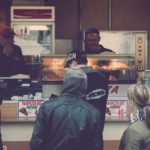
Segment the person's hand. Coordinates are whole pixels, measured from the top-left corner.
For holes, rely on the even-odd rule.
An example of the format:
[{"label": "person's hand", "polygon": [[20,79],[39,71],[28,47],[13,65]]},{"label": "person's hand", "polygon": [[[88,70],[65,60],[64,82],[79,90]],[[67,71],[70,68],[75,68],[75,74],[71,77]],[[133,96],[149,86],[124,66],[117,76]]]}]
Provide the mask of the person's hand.
[{"label": "person's hand", "polygon": [[3,49],[3,53],[8,56],[9,56],[13,53],[13,49],[12,45],[6,45]]}]

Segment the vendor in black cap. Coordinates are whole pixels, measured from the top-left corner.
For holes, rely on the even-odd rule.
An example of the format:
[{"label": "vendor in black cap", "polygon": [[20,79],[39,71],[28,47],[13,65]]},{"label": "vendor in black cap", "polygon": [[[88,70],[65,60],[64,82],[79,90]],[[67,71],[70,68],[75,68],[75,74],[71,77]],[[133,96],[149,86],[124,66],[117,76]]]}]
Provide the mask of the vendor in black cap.
[{"label": "vendor in black cap", "polygon": [[0,27],[0,77],[7,77],[18,74],[27,74],[27,67],[25,63],[23,55],[20,47],[14,44],[14,37],[15,33],[13,29],[10,27]]}]

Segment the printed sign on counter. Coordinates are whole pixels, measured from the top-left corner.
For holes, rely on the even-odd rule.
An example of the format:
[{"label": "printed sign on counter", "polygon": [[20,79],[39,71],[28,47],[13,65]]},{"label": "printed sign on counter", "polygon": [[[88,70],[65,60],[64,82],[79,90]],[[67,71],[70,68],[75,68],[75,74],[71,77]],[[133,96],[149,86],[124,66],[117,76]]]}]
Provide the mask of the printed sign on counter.
[{"label": "printed sign on counter", "polygon": [[18,117],[22,118],[20,117],[27,118],[32,118],[33,116],[33,118],[37,116],[38,110],[40,106],[43,102],[43,100],[19,100],[18,103]]},{"label": "printed sign on counter", "polygon": [[127,100],[109,100],[107,101],[106,114],[107,119],[108,117],[112,118],[116,119],[114,118],[118,119],[116,118],[125,119],[127,118]]},{"label": "printed sign on counter", "polygon": [[126,97],[126,94],[128,89],[131,84],[109,84],[109,97],[115,97],[113,98],[120,97],[118,98],[122,97]]}]

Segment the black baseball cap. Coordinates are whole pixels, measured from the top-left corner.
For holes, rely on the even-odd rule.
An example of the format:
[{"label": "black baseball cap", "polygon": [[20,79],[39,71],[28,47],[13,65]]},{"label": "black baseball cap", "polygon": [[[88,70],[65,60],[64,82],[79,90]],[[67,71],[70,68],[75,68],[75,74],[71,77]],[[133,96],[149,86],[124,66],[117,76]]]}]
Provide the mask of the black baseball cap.
[{"label": "black baseball cap", "polygon": [[72,62],[73,60],[77,61],[78,64],[87,64],[87,62],[86,53],[82,50],[74,50],[70,51],[67,55],[67,58],[66,63],[64,67],[67,68],[65,67],[69,67],[69,66]]}]

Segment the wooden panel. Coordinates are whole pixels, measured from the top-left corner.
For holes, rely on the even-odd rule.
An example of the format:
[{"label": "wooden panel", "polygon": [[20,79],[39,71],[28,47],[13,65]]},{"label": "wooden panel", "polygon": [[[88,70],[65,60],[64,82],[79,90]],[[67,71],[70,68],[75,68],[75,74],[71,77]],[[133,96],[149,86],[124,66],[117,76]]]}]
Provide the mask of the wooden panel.
[{"label": "wooden panel", "polygon": [[59,39],[72,39],[77,38],[78,34],[78,11],[77,7],[78,3],[77,4],[78,0],[56,0],[55,3],[54,2],[56,9],[55,7],[56,13],[56,23],[55,21],[56,29],[56,38]]},{"label": "wooden panel", "polygon": [[[3,142],[3,144],[6,148],[7,147],[8,150],[29,150],[29,142],[25,141],[20,142],[18,141],[14,142],[10,141],[6,142]],[[111,140],[113,141],[104,141],[104,150],[118,150],[119,142],[120,141]]]},{"label": "wooden panel", "polygon": [[5,16],[5,12],[2,10],[0,10],[0,26],[4,26],[6,21],[5,18],[6,20]]},{"label": "wooden panel", "polygon": [[1,116],[2,118],[9,117],[7,118],[12,117],[17,117],[17,103],[3,103],[1,106]]},{"label": "wooden panel", "polygon": [[10,5],[11,4],[7,3],[7,1],[3,3],[1,1],[0,4],[0,25],[3,25],[1,26],[6,25],[10,25]]},{"label": "wooden panel", "polygon": [[[7,150],[30,150],[29,146],[29,142],[25,141],[17,141],[11,142],[13,141],[6,141],[8,142],[3,142],[3,148],[4,146],[6,150],[7,147]],[[14,134],[13,136],[15,136]]]},{"label": "wooden panel", "polygon": [[117,0],[113,0],[112,3],[112,29],[115,30],[144,30],[149,32],[149,36],[150,34],[150,1],[146,0],[127,0],[123,1]]},{"label": "wooden panel", "polygon": [[109,5],[108,0],[82,0],[82,20],[81,25],[82,23],[82,29],[86,29],[90,27],[95,27],[101,29],[108,29],[109,21]]},{"label": "wooden panel", "polygon": [[[106,140],[108,141],[104,141],[104,150],[118,150],[119,145],[120,141],[114,140]],[[111,134],[111,133],[110,132],[110,134]]]},{"label": "wooden panel", "polygon": [[29,5],[33,6],[34,4],[34,6],[39,5],[41,6],[44,5],[44,0],[12,0],[12,5],[19,6],[31,6]]}]

